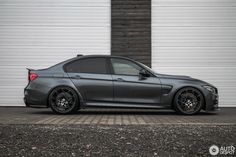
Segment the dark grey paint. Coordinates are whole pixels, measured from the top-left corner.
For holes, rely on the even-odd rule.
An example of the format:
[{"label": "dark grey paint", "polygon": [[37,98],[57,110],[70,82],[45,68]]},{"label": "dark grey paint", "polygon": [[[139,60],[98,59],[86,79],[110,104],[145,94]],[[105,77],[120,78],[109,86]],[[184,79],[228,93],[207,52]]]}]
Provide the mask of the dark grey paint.
[{"label": "dark grey paint", "polygon": [[86,102],[97,101],[112,101],[113,99],[113,85],[112,78],[110,74],[94,74],[76,73],[68,73],[69,76],[77,89],[81,93],[83,97]]},{"label": "dark grey paint", "polygon": [[[25,97],[24,99],[27,106],[34,107],[48,107],[48,96],[53,89],[60,86],[68,86],[76,91],[80,100],[80,106],[83,108],[89,106],[121,107],[164,108],[172,108],[172,102],[176,92],[184,87],[193,87],[201,91],[205,99],[205,105],[203,109],[210,111],[218,108],[218,104],[216,100],[218,96],[213,94],[203,87],[205,85],[214,86],[203,81],[186,76],[178,76],[158,74],[155,73],[141,64],[133,60],[127,58],[111,56],[94,55],[92,56],[81,56],[65,61],[47,69],[39,70],[31,70],[32,73],[37,73],[39,77],[35,80],[30,82],[25,89]],[[136,63],[144,69],[150,74],[150,77],[140,78],[140,76],[118,75],[113,75],[111,67],[108,63],[111,73],[112,74],[96,74],[74,73],[66,73],[64,70],[64,66],[72,61],[91,57],[106,57],[109,64],[110,57],[126,59]]]},{"label": "dark grey paint", "polygon": [[161,85],[160,80],[156,77],[149,77],[144,79],[140,79],[139,76],[134,76],[116,75],[112,75],[112,77],[114,81],[114,101],[117,102],[124,102],[137,103],[144,104],[142,103],[156,104],[160,103],[161,89]]}]

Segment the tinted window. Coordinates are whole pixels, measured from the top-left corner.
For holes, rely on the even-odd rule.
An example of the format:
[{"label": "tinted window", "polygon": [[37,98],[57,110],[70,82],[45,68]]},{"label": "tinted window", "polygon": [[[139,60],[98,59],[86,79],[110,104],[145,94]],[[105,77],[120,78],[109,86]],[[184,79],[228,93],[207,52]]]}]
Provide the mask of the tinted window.
[{"label": "tinted window", "polygon": [[70,63],[66,66],[66,71],[72,73],[91,73],[102,74],[106,74],[107,72],[106,63],[106,59],[104,58],[89,58],[87,59],[82,59],[75,61],[74,61]]},{"label": "tinted window", "polygon": [[120,59],[113,59],[115,58],[111,59],[111,61],[113,68],[114,74],[125,75],[139,75],[139,72],[142,68],[133,62],[129,61],[130,60]]}]

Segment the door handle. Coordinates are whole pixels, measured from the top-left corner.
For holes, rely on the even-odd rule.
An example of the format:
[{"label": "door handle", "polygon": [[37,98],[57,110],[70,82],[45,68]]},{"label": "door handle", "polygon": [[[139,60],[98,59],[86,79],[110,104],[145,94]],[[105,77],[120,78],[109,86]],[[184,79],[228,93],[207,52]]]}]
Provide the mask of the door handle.
[{"label": "door handle", "polygon": [[115,81],[122,82],[125,80],[121,78],[117,78],[116,80],[115,78]]},{"label": "door handle", "polygon": [[76,75],[71,78],[77,79],[80,79],[82,77],[80,75]]}]

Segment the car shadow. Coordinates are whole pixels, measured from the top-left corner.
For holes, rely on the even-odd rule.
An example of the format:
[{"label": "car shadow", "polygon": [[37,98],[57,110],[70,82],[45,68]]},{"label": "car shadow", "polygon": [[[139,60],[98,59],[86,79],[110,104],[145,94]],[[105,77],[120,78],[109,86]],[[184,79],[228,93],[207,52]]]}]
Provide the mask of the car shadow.
[{"label": "car shadow", "polygon": [[[72,114],[67,114],[70,115],[161,115],[176,116],[176,115],[181,116],[185,116],[187,115],[183,115],[179,114],[172,110],[153,110],[147,109],[149,110],[143,109],[144,110],[138,109],[101,109],[82,109],[78,111],[77,112]],[[59,115],[57,114],[56,114],[49,109],[47,110],[42,110],[44,111],[38,110],[28,112],[28,114],[41,115]],[[206,115],[217,115],[218,113],[205,112],[203,111],[197,114],[192,116],[196,116],[201,115],[199,116]]]}]

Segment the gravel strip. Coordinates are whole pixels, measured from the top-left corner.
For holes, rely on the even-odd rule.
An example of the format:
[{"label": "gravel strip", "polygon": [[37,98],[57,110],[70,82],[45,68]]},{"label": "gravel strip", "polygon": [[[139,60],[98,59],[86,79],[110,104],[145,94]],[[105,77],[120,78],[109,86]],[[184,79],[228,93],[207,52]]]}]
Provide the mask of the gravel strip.
[{"label": "gravel strip", "polygon": [[23,156],[27,157],[42,156],[54,156],[58,157],[81,156],[132,156],[195,156],[210,156],[208,150],[211,145],[226,146],[232,145],[236,146],[236,125],[219,125],[215,126],[193,125],[141,125],[90,125],[0,125],[0,156]]}]

